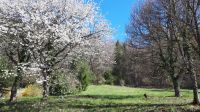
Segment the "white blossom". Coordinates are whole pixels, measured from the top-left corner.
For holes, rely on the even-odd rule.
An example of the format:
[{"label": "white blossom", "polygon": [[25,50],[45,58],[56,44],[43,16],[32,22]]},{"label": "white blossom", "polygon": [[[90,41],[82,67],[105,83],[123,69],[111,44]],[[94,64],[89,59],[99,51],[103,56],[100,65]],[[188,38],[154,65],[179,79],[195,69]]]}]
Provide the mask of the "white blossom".
[{"label": "white blossom", "polygon": [[[81,54],[86,47],[87,51],[84,53],[87,55],[96,55],[99,53],[105,53],[100,51],[101,49],[97,50],[95,46],[91,45],[94,44],[101,45],[101,38],[106,38],[110,37],[112,33],[108,23],[99,12],[98,6],[93,2],[89,0],[0,0],[0,37],[8,38],[8,35],[13,35],[9,37],[10,39],[15,38],[20,36],[20,34],[25,35],[24,39],[29,43],[19,42],[17,40],[13,39],[12,45],[17,45],[26,46],[30,52],[32,57],[31,64],[37,63],[39,69],[48,68],[48,72],[49,71],[53,70],[53,66],[58,62],[58,63],[64,60],[69,61],[70,54],[74,53],[77,55]],[[23,66],[23,71],[29,72],[33,72],[38,70],[34,65],[30,65],[29,68]],[[93,42],[96,38],[98,42]],[[31,66],[34,69],[30,69]]]}]

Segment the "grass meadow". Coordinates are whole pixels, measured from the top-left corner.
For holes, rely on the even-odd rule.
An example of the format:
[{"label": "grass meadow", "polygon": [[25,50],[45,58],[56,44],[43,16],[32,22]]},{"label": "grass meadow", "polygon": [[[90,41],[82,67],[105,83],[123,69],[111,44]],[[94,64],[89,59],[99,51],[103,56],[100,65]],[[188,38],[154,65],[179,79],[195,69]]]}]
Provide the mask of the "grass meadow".
[{"label": "grass meadow", "polygon": [[[86,91],[80,93],[80,94],[64,96],[56,97],[50,96],[48,102],[42,102],[40,97],[27,97],[19,98],[12,104],[7,104],[6,99],[1,101],[0,106],[0,112],[200,112],[200,106],[191,105],[192,99],[192,90],[182,90],[182,97],[179,98],[173,97],[174,93],[172,89],[159,89],[137,88],[133,88],[116,86],[102,85],[96,86],[91,84]],[[147,94],[147,98],[144,97],[144,94]]]}]

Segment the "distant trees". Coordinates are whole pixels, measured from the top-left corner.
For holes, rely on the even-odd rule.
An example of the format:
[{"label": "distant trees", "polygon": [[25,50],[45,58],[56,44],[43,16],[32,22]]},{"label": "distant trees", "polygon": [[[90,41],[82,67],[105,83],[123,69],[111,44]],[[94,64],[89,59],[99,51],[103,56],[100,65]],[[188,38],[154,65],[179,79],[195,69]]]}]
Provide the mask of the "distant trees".
[{"label": "distant trees", "polygon": [[111,70],[109,70],[105,72],[104,75],[105,80],[105,84],[113,85],[115,80],[115,77],[113,75]]},{"label": "distant trees", "polygon": [[[157,66],[151,62],[153,61],[152,59],[151,48],[147,47],[140,47],[142,48],[136,47],[132,44],[131,45],[131,40],[126,41],[128,42],[122,43],[116,42],[115,55],[115,63],[114,63],[112,75],[113,75],[115,80],[115,84],[121,85],[124,84],[127,86],[132,86],[136,87],[147,86],[161,87],[161,85],[165,85],[165,87],[167,87],[165,82],[161,80],[160,80],[160,77],[156,77],[153,75],[155,71],[156,72],[157,72],[156,68]],[[167,78],[162,79],[165,80],[163,79],[167,80]],[[160,73],[156,73],[154,74],[158,74]],[[157,80],[158,78],[159,78],[159,80]],[[121,82],[122,84],[119,83]]]}]

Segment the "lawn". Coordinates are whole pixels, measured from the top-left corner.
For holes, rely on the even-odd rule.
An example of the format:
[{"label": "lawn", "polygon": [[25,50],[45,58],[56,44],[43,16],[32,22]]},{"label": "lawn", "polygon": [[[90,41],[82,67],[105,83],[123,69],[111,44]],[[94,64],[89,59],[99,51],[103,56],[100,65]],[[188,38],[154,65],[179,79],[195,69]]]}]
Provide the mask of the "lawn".
[{"label": "lawn", "polygon": [[[48,102],[41,102],[40,97],[29,97],[17,99],[15,103],[8,105],[2,100],[0,106],[0,111],[11,112],[67,112],[200,112],[200,106],[194,106],[190,104],[192,101],[192,90],[182,90],[182,98],[177,98],[173,97],[174,92],[170,89],[157,89],[135,88],[123,87],[103,85],[97,86],[93,85],[88,87],[87,91],[85,91],[79,94],[61,97],[50,97]],[[147,94],[148,98],[144,98],[145,93]]]}]

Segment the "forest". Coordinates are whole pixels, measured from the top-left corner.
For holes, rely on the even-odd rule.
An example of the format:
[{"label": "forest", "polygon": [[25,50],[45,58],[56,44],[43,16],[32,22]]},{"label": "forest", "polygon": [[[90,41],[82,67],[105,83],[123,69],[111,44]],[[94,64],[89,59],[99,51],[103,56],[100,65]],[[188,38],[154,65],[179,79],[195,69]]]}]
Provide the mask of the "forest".
[{"label": "forest", "polygon": [[200,0],[146,0],[139,2],[137,7],[132,7],[129,16],[129,21],[126,26],[124,32],[128,36],[123,42],[113,38],[116,31],[112,26],[109,20],[105,18],[100,9],[100,5],[92,0],[1,0],[0,3],[0,112],[200,112],[199,87],[200,89]]}]

